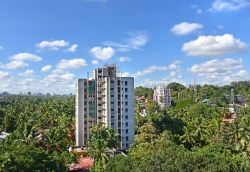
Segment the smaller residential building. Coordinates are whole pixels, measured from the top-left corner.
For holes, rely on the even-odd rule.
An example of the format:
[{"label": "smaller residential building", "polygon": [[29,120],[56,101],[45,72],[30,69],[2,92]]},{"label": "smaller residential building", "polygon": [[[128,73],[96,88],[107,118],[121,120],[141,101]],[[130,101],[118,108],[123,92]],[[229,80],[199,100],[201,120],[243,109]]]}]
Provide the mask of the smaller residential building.
[{"label": "smaller residential building", "polygon": [[161,108],[170,107],[171,105],[172,98],[171,96],[171,92],[169,88],[168,90],[166,86],[159,85],[155,87],[154,91],[153,100],[159,104]]},{"label": "smaller residential building", "polygon": [[3,133],[0,133],[0,141],[4,139],[11,134],[6,132],[5,132],[1,132]]}]

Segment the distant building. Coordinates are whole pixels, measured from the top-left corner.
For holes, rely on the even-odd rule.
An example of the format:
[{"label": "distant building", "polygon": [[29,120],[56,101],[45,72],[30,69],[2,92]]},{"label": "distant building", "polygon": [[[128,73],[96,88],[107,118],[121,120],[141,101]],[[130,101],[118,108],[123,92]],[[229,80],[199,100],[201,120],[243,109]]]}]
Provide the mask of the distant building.
[{"label": "distant building", "polygon": [[10,93],[5,91],[1,93],[0,92],[0,96],[10,96]]},{"label": "distant building", "polygon": [[166,89],[168,88],[165,86],[158,85],[160,86],[156,86],[154,90],[153,100],[159,104],[161,108],[170,107],[171,105],[172,98],[171,95],[170,89]]},{"label": "distant building", "polygon": [[117,76],[116,69],[116,65],[108,65],[101,68],[95,69],[94,74],[94,79],[78,79],[76,87],[76,142],[77,146],[83,146],[87,144],[89,137],[89,128],[98,123],[102,123],[106,127],[115,129],[119,135],[120,149],[128,149],[134,140],[134,131],[135,133],[134,124],[134,77],[121,77]]},{"label": "distant building", "polygon": [[6,132],[5,132],[1,132],[3,133],[0,133],[0,141],[4,139],[11,134]]}]

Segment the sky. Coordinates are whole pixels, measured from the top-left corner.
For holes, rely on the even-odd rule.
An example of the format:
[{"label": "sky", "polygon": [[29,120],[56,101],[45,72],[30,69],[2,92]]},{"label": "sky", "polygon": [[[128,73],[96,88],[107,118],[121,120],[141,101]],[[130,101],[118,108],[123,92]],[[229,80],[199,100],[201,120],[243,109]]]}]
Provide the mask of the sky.
[{"label": "sky", "polygon": [[17,0],[0,0],[0,92],[7,91],[13,93],[27,92],[54,93],[74,93],[76,79],[91,76],[93,70],[106,64],[117,64],[119,76],[133,76],[135,80],[135,86],[140,86],[152,87],[159,84],[167,84],[171,82],[178,82],[187,86],[194,83],[203,84],[226,85],[233,81],[250,79],[250,55],[249,51],[250,39],[250,0],[142,0]]}]

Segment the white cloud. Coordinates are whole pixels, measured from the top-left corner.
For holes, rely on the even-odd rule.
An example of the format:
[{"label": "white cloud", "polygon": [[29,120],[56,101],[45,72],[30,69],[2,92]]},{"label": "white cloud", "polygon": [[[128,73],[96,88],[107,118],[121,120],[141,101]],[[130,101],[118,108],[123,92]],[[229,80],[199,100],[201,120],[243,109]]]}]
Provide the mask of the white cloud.
[{"label": "white cloud", "polygon": [[177,35],[185,35],[190,33],[196,30],[204,28],[203,27],[203,25],[196,23],[191,23],[184,22],[180,23],[172,27],[171,32],[172,32]]},{"label": "white cloud", "polygon": [[57,51],[61,48],[68,47],[70,45],[69,42],[68,42],[64,40],[56,40],[54,41],[41,41],[41,42],[36,44],[35,46],[40,49],[45,49],[53,51]]},{"label": "white cloud", "polygon": [[124,41],[120,42],[115,42],[109,41],[104,43],[104,45],[112,47],[114,47],[119,51],[123,51],[140,50],[148,41],[148,35],[144,32],[128,32],[129,38]]},{"label": "white cloud", "polygon": [[1,64],[1,68],[13,70],[17,69],[21,69],[25,67],[29,66],[29,64],[25,62],[21,61],[17,61],[15,60],[13,61],[12,61],[6,64],[2,65]]},{"label": "white cloud", "polygon": [[4,47],[0,46],[0,50],[3,50],[3,48]]},{"label": "white cloud", "polygon": [[72,80],[73,79],[75,75],[72,73],[67,73],[60,76],[60,77],[65,80]]},{"label": "white cloud", "polygon": [[235,38],[233,35],[227,34],[225,34],[221,36],[199,36],[198,39],[185,43],[184,44],[182,48],[182,51],[186,53],[187,55],[192,56],[220,56],[225,54],[234,53],[238,53],[243,52],[247,49],[247,45],[239,39]]},{"label": "white cloud", "polygon": [[233,81],[236,80],[245,80],[247,76],[247,72],[244,68],[242,59],[228,58],[224,58],[226,59],[216,59],[210,60],[200,64],[196,64],[192,66],[189,70],[191,73],[198,77],[200,77],[203,82],[213,84],[228,84]]},{"label": "white cloud", "polygon": [[63,59],[57,64],[57,68],[60,69],[68,69],[77,68],[84,67],[88,66],[88,65],[85,60],[86,59],[74,59],[66,60],[68,59]]},{"label": "white cloud", "polygon": [[136,86],[141,86],[148,87],[152,88],[158,85],[168,85],[170,83],[175,82],[185,85],[187,85],[183,80],[175,78],[172,78],[168,79],[164,78],[160,80],[144,79],[142,83],[141,83]]},{"label": "white cloud", "polygon": [[143,70],[139,71],[132,75],[136,78],[139,78],[148,74],[158,71],[180,71],[180,66],[179,68],[180,61],[175,61],[169,65],[163,66],[159,66],[153,65]]},{"label": "white cloud", "polygon": [[25,72],[17,74],[20,76],[25,77],[31,76],[35,73],[34,72],[33,70],[26,70]]},{"label": "white cloud", "polygon": [[39,56],[33,54],[27,53],[20,53],[16,54],[10,57],[11,60],[20,61],[30,61],[37,62],[42,61],[42,58]]},{"label": "white cloud", "polygon": [[97,60],[92,60],[91,64],[92,63],[94,65],[98,65],[99,63],[99,61]]},{"label": "white cloud", "polygon": [[127,62],[132,60],[128,57],[122,56],[118,59],[120,62]]},{"label": "white cloud", "polygon": [[209,10],[209,11],[214,12],[226,12],[239,11],[240,9],[248,7],[250,4],[249,0],[226,0],[228,1],[224,0],[216,0],[212,3],[212,7]]},{"label": "white cloud", "polygon": [[77,50],[78,46],[77,44],[74,44],[70,46],[67,50],[69,52],[75,52]]},{"label": "white cloud", "polygon": [[10,76],[9,72],[0,71],[0,79],[4,79]]},{"label": "white cloud", "polygon": [[105,48],[99,47],[93,47],[90,51],[90,52],[96,59],[101,60],[108,60],[113,56],[115,52],[113,48],[109,47],[103,47]]},{"label": "white cloud", "polygon": [[49,72],[51,70],[52,66],[51,65],[47,65],[43,67],[42,67],[41,71],[44,72]]},{"label": "white cloud", "polygon": [[226,59],[215,59],[207,61],[206,62],[201,64],[197,64],[193,65],[190,69],[191,72],[200,76],[204,76],[212,74],[212,75],[216,75],[221,73],[226,74],[230,73],[232,69],[238,68],[242,66],[242,59],[224,58]]}]

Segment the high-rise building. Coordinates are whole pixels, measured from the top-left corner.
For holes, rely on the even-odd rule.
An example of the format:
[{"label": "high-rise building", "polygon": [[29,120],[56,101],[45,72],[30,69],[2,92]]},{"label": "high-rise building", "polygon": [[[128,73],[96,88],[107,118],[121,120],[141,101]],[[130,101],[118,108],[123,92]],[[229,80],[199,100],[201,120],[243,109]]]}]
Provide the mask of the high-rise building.
[{"label": "high-rise building", "polygon": [[121,77],[117,76],[116,67],[115,65],[107,65],[102,68],[98,68],[94,70],[94,79],[78,79],[76,87],[76,142],[77,146],[82,146],[87,144],[89,136],[89,128],[98,123],[102,124],[106,127],[115,129],[119,135],[119,141],[121,149],[128,149],[133,142],[134,138],[134,77]]},{"label": "high-rise building", "polygon": [[168,90],[166,86],[164,86],[159,85],[155,87],[154,91],[153,100],[159,104],[161,108],[170,107],[171,105],[172,98],[171,96],[171,92],[169,88]]}]

